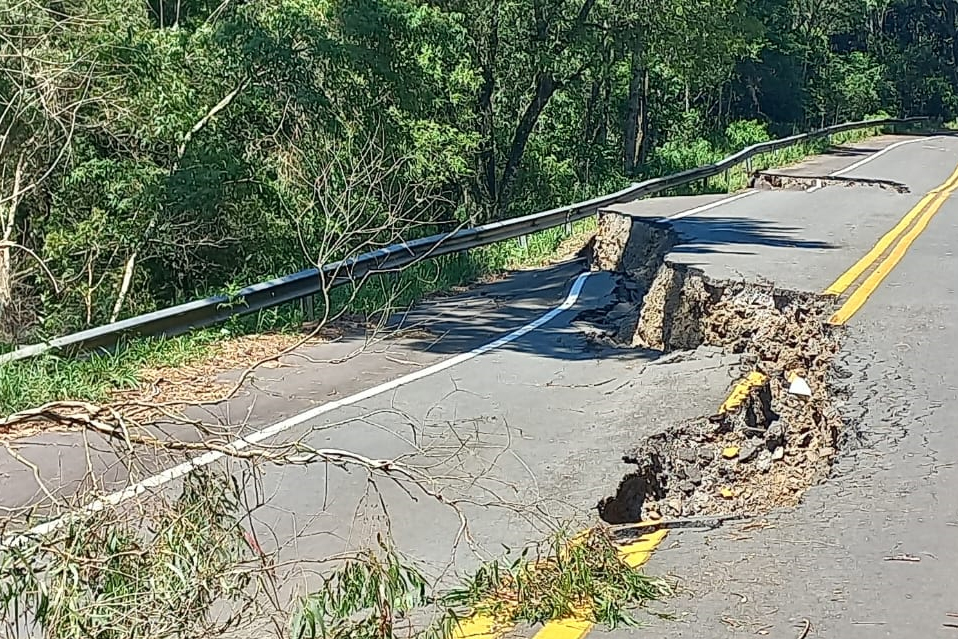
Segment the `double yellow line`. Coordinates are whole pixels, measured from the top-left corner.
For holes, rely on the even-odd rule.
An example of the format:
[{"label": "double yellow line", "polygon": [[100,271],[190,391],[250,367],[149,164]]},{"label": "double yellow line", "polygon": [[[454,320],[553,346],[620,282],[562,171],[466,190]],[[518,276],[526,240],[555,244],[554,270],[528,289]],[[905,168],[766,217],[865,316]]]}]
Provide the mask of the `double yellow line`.
[{"label": "double yellow line", "polygon": [[958,167],[942,185],[927,194],[919,203],[904,216],[898,224],[881,238],[872,249],[825,290],[826,295],[841,296],[867,271],[874,266],[874,268],[864,281],[857,287],[830,319],[829,323],[835,325],[844,325],[855,315],[904,256],[908,249],[925,229],[952,193],[958,190]]}]

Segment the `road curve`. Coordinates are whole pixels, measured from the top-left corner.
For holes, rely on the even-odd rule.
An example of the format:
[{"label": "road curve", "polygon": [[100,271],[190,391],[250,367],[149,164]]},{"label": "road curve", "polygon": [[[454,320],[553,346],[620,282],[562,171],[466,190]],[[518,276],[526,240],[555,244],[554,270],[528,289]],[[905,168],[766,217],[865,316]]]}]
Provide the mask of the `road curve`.
[{"label": "road curve", "polygon": [[[716,412],[750,362],[707,345],[679,355],[612,344],[601,320],[624,310],[622,278],[574,261],[549,268],[516,273],[458,296],[428,302],[396,321],[411,330],[378,342],[359,336],[307,349],[277,368],[260,370],[239,398],[196,415],[218,419],[231,438],[305,442],[315,448],[351,450],[371,459],[400,459],[427,489],[410,497],[410,487],[381,481],[373,492],[364,473],[331,465],[266,466],[248,491],[256,509],[249,523],[267,551],[277,551],[280,562],[300,561],[287,595],[316,582],[310,561],[370,542],[387,517],[397,545],[440,578],[474,567],[478,560],[544,537],[557,520],[577,528],[595,522],[597,502],[611,494],[628,469],[620,458],[638,442],[674,424]],[[945,135],[916,138],[880,137],[788,168],[788,175],[809,179],[808,188],[749,190],[739,194],[645,200],[614,207],[608,212],[671,227],[679,239],[663,257],[667,263],[693,268],[712,280],[762,282],[793,291],[823,292],[914,210],[913,222],[856,282],[858,291],[872,273],[889,264],[861,305],[849,310],[839,366],[850,374],[841,409],[856,434],[840,454],[833,478],[809,491],[799,507],[766,515],[767,528],[673,533],[674,543],[652,555],[651,571],[676,573],[697,596],[670,602],[677,621],[654,620],[654,629],[616,630],[614,634],[677,637],[751,636],[763,631],[774,637],[954,636],[947,613],[958,611],[952,595],[958,588],[958,507],[949,495],[958,487],[958,446],[949,417],[958,400],[956,297],[958,202],[948,197],[958,162],[958,139]],[[35,469],[0,451],[4,508],[22,507],[41,494],[36,477],[68,496],[87,473],[90,458],[107,494],[128,487],[129,477],[116,455],[95,443],[92,458],[81,454],[90,443],[74,433],[46,433],[20,441],[18,451]],[[176,464],[158,458],[153,476],[133,478],[146,490],[176,489]],[[895,181],[908,187],[906,193],[870,185],[814,183],[830,177]],[[909,232],[913,235],[893,265],[886,259]],[[216,458],[208,461],[245,473],[244,463]],[[554,639],[555,628],[521,630],[525,637],[542,632]]]}]

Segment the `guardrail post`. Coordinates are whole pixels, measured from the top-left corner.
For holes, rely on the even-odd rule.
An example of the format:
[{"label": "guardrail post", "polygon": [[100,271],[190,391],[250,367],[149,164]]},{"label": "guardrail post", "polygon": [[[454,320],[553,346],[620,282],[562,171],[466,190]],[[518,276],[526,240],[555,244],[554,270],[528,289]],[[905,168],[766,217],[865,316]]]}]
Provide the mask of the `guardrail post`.
[{"label": "guardrail post", "polygon": [[752,173],[752,163],[751,158],[747,158],[745,161],[745,166],[747,175]]},{"label": "guardrail post", "polygon": [[528,247],[528,236],[526,235],[522,235],[517,238],[518,240],[519,246],[525,251]]},{"label": "guardrail post", "polygon": [[315,316],[314,296],[308,295],[301,299],[302,312],[305,320],[313,320]]}]

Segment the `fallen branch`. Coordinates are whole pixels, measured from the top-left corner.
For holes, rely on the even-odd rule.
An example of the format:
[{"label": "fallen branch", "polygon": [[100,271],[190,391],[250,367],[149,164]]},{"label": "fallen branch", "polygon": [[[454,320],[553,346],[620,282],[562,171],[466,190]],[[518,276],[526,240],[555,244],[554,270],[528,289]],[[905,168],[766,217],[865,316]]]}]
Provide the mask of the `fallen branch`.
[{"label": "fallen branch", "polygon": [[712,529],[717,528],[729,521],[752,519],[756,515],[746,514],[731,514],[727,515],[711,515],[638,522],[634,523],[612,525],[608,527],[611,531],[616,532],[632,530],[651,531],[663,528],[705,528]]}]

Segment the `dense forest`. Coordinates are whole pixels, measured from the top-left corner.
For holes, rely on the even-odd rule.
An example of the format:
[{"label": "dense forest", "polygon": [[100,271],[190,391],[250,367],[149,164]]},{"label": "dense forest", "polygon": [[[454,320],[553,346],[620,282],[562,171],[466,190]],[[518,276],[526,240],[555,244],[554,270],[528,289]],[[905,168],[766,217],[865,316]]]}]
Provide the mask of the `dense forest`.
[{"label": "dense forest", "polygon": [[711,153],[786,133],[880,113],[952,118],[958,109],[958,4],[952,0],[133,0],[0,0],[0,341],[19,342],[109,321],[203,294],[275,276],[402,238],[538,210],[621,186],[627,180],[694,165]]}]

